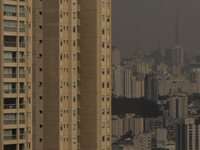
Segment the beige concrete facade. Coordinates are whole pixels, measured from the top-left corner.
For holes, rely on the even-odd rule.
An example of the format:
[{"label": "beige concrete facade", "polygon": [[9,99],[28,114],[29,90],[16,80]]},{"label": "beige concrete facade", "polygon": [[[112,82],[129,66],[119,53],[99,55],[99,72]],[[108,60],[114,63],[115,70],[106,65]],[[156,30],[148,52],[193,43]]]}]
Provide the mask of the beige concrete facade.
[{"label": "beige concrete facade", "polygon": [[[0,78],[0,136],[0,149],[4,150],[75,150],[79,149],[84,150],[111,150],[111,45],[111,0],[36,0],[32,1],[18,0],[0,0],[0,11]],[[104,74],[101,70],[105,70]]]},{"label": "beige concrete facade", "polygon": [[32,2],[23,0],[0,0],[0,66],[0,104],[0,150],[19,150],[32,149],[32,70],[31,72],[32,66]]}]

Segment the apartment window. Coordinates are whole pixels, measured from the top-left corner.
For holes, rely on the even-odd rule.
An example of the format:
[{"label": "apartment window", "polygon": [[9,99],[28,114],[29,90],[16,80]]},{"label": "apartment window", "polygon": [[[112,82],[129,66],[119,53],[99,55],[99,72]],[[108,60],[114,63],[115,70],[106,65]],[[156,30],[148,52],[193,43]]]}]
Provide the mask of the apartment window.
[{"label": "apartment window", "polygon": [[19,38],[19,47],[25,47],[25,37],[21,36]]},{"label": "apartment window", "polygon": [[76,96],[73,96],[73,102],[76,102]]},{"label": "apartment window", "polygon": [[106,87],[105,86],[105,83],[103,81],[102,83],[102,88]]},{"label": "apartment window", "polygon": [[102,72],[103,76],[105,73],[105,69],[103,67]]},{"label": "apartment window", "polygon": [[60,32],[62,32],[62,26],[60,26]]},{"label": "apartment window", "polygon": [[8,94],[15,93],[16,93],[16,83],[9,82],[5,82],[4,85],[4,93],[10,93]]},{"label": "apartment window", "polygon": [[73,12],[73,19],[76,19],[76,14],[77,13]]},{"label": "apartment window", "polygon": [[73,75],[76,75],[76,68],[73,68]]},{"label": "apartment window", "polygon": [[60,12],[60,18],[62,18],[63,14],[62,16],[62,12]]},{"label": "apartment window", "polygon": [[76,46],[76,40],[73,40],[73,46]]},{"label": "apartment window", "polygon": [[25,74],[24,67],[20,67],[19,70],[19,78],[25,78]]},{"label": "apartment window", "polygon": [[106,56],[102,55],[102,61],[105,61],[105,57]]},{"label": "apartment window", "polygon": [[107,34],[109,37],[110,32],[109,28],[108,30],[107,28]]},{"label": "apartment window", "polygon": [[111,47],[110,46],[109,41],[107,44],[107,48]]},{"label": "apartment window", "polygon": [[3,57],[4,55],[3,59],[4,57],[4,62],[9,63],[17,62],[16,61],[16,52],[11,52],[8,51],[4,52],[4,53]]},{"label": "apartment window", "polygon": [[102,128],[105,128],[105,122],[102,122]]},{"label": "apartment window", "polygon": [[25,11],[24,6],[19,6],[19,16],[21,17],[25,17]]},{"label": "apartment window", "polygon": [[42,96],[39,96],[39,99],[42,100]]},{"label": "apartment window", "polygon": [[102,48],[106,47],[105,46],[105,42],[102,42]]},{"label": "apartment window", "polygon": [[103,94],[102,96],[102,101],[106,100],[105,99],[105,96]]},{"label": "apartment window", "polygon": [[24,23],[25,25],[24,21],[20,21],[19,24],[19,32],[25,32],[25,28]]},{"label": "apartment window", "polygon": [[107,135],[107,141],[110,141],[110,137],[111,136]]},{"label": "apartment window", "polygon": [[76,144],[76,138],[73,138],[73,144]]},{"label": "apartment window", "polygon": [[42,142],[42,138],[39,138],[39,142],[41,143]]},{"label": "apartment window", "polygon": [[4,125],[11,124],[16,124],[17,114],[13,113],[8,113],[10,114],[4,114]]},{"label": "apartment window", "polygon": [[110,109],[108,107],[107,109],[107,114],[111,113],[110,112]]},{"label": "apartment window", "polygon": [[105,109],[102,109],[102,115],[105,115]]},{"label": "apartment window", "polygon": [[104,143],[105,140],[105,136],[102,136],[102,140]]},{"label": "apartment window", "polygon": [[102,20],[104,23],[105,19],[105,15],[102,15]]},{"label": "apartment window", "polygon": [[73,31],[75,34],[76,30],[76,27],[74,25],[73,27]]},{"label": "apartment window", "polygon": [[103,36],[105,33],[105,29],[103,27],[102,32]]},{"label": "apartment window", "polygon": [[110,97],[108,94],[107,99],[108,102],[110,98]]},{"label": "apartment window", "polygon": [[63,125],[61,125],[60,128],[61,132],[63,129]]},{"label": "apartment window", "polygon": [[76,0],[73,0],[73,5],[76,5]]},{"label": "apartment window", "polygon": [[42,29],[42,26],[39,26],[39,29]]},{"label": "apartment window", "polygon": [[17,139],[17,135],[16,137],[17,133],[16,129],[4,129],[4,140],[16,140]]},{"label": "apartment window", "polygon": [[76,124],[73,124],[73,130],[76,130]]},{"label": "apartment window", "polygon": [[42,128],[42,124],[40,124],[39,127]]},{"label": "apartment window", "polygon": [[62,0],[60,0],[60,4],[62,4]]},{"label": "apartment window", "polygon": [[4,46],[7,47],[16,47],[17,45],[17,37],[15,36],[4,36]]},{"label": "apartment window", "polygon": [[107,3],[107,9],[110,9],[110,3]]},{"label": "apartment window", "polygon": [[105,2],[102,2],[102,8],[105,8]]},{"label": "apartment window", "polygon": [[20,113],[19,116],[19,124],[25,124],[25,120],[24,113]]},{"label": "apartment window", "polygon": [[107,128],[110,128],[110,122],[107,122]]},{"label": "apartment window", "polygon": [[73,54],[73,61],[76,61],[76,54]]},{"label": "apartment window", "polygon": [[73,110],[73,116],[76,116],[76,110]]},{"label": "apartment window", "polygon": [[4,20],[4,31],[11,32],[16,32],[17,30],[17,21],[8,20]]},{"label": "apartment window", "polygon": [[110,70],[108,68],[107,73],[108,76],[110,71]]},{"label": "apartment window", "polygon": [[16,16],[16,10],[17,10],[16,6],[12,5],[4,5],[4,16]]},{"label": "apartment window", "polygon": [[110,22],[110,18],[111,17],[107,16],[107,22]]},{"label": "apartment window", "polygon": [[109,88],[109,83],[107,83],[107,88]]},{"label": "apartment window", "polygon": [[76,82],[73,82],[73,88],[76,88]]}]

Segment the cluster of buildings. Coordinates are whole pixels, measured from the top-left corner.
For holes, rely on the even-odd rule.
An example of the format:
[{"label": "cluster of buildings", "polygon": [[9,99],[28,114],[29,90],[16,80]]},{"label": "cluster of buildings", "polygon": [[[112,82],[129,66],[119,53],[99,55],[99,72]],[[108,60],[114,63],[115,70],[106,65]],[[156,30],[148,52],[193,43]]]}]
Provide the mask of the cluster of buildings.
[{"label": "cluster of buildings", "polygon": [[10,0],[0,0],[0,150],[111,150],[111,47],[111,0]]},{"label": "cluster of buildings", "polygon": [[[163,112],[163,116],[159,116],[155,118],[149,118],[127,114],[123,116],[112,116],[112,122],[113,150],[143,150],[141,149],[150,150],[200,150],[200,144],[199,131],[200,127],[199,120],[200,114],[199,103],[200,97],[198,96],[192,99],[191,96],[200,94],[200,56],[196,56],[195,59],[186,54],[183,47],[179,44],[178,33],[178,16],[176,16],[176,34],[175,45],[171,48],[165,49],[161,49],[159,44],[158,48],[149,55],[141,55],[139,49],[137,40],[137,47],[133,57],[120,60],[120,50],[113,46],[112,53],[112,92],[113,96],[123,99],[123,97],[135,99],[143,97],[148,100],[155,102],[160,106],[160,110]],[[125,121],[129,119],[129,123]]]}]

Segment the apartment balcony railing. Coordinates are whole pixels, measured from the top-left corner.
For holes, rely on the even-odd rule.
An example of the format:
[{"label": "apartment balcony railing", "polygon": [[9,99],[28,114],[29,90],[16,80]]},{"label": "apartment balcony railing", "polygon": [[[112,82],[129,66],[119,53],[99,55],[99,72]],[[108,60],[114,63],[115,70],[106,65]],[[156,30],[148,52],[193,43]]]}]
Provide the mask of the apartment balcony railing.
[{"label": "apartment balcony railing", "polygon": [[4,93],[16,93],[16,89],[4,89]]},{"label": "apartment balcony railing", "polygon": [[19,74],[19,78],[25,78],[25,74]]},{"label": "apartment balcony railing", "polygon": [[25,32],[25,28],[19,28],[19,32]]},{"label": "apartment balcony railing", "polygon": [[77,10],[79,13],[80,9],[80,5],[77,5]]},{"label": "apartment balcony railing", "polygon": [[25,59],[24,58],[20,58],[19,61],[19,63],[24,63],[25,61]]},{"label": "apartment balcony railing", "polygon": [[11,62],[16,62],[16,58],[4,58],[4,62],[13,63]]},{"label": "apartment balcony railing", "polygon": [[19,120],[19,124],[25,124],[25,120],[23,119],[24,120]]},{"label": "apartment balcony railing", "polygon": [[19,108],[22,109],[26,108],[25,107],[25,104],[19,104]]},{"label": "apartment balcony railing", "polygon": [[16,78],[16,73],[12,73],[14,74],[4,74],[4,78]]},{"label": "apartment balcony railing", "polygon": [[16,32],[17,30],[17,28],[15,27],[4,27],[4,31],[11,32]]},{"label": "apartment balcony railing", "polygon": [[25,0],[18,0],[21,2],[25,2]]},{"label": "apartment balcony railing", "polygon": [[23,134],[19,135],[19,139],[25,139],[25,135],[21,135]]},{"label": "apartment balcony railing", "polygon": [[80,89],[80,87],[78,87],[77,90],[77,94],[81,95],[79,94],[81,94]]},{"label": "apartment balcony railing", "polygon": [[17,45],[17,43],[15,42],[5,42],[4,45],[6,47],[16,47]]},{"label": "apartment balcony railing", "polygon": [[80,129],[77,129],[77,134],[80,135]]},{"label": "apartment balcony railing", "polygon": [[16,109],[16,104],[4,104],[4,109]]},{"label": "apartment balcony railing", "polygon": [[25,47],[25,43],[19,43],[19,47]]},{"label": "apartment balcony railing", "polygon": [[21,17],[25,17],[25,13],[19,13],[20,18]]},{"label": "apartment balcony railing", "polygon": [[19,93],[25,93],[25,89],[19,89]]},{"label": "apartment balcony railing", "polygon": [[4,11],[4,15],[7,16],[16,16],[16,12],[8,12]]},{"label": "apartment balcony railing", "polygon": [[77,35],[77,39],[80,40],[81,39],[80,34],[78,31]]},{"label": "apartment balcony railing", "polygon": [[11,135],[9,136],[4,136],[4,140],[16,140],[17,138],[17,136],[15,135]]},{"label": "apartment balcony railing", "polygon": [[4,125],[15,124],[16,124],[16,120],[4,120]]}]

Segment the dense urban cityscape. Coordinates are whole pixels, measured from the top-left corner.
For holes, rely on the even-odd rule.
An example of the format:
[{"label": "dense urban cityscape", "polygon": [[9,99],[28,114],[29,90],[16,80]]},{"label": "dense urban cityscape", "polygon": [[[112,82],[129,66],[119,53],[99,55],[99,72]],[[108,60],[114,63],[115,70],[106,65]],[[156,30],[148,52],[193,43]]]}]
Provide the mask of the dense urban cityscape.
[{"label": "dense urban cityscape", "polygon": [[[200,149],[199,141],[200,119],[199,121],[200,113],[200,55],[193,57],[189,56],[179,42],[179,34],[178,15],[176,15],[175,25],[176,30],[174,42],[174,45],[170,48],[161,49],[159,37],[157,43],[157,49],[152,51],[149,55],[141,55],[140,50],[138,36],[137,35],[136,47],[133,57],[121,59],[120,50],[116,47],[112,47],[112,92],[113,100],[112,105],[113,109],[123,109],[123,111],[119,111],[113,110],[112,119],[112,146],[113,150],[195,150]],[[139,110],[135,107],[144,107],[148,103],[145,101],[149,101],[154,104],[148,104],[149,108]],[[143,112],[149,109],[148,114]]]},{"label": "dense urban cityscape", "polygon": [[[125,58],[120,56],[126,51],[111,42],[113,38],[111,32],[117,32],[111,28],[116,24],[112,24],[111,0],[0,0],[0,150],[200,150],[200,57],[198,53],[191,55],[189,51],[185,50],[180,37],[179,17],[178,10],[174,17],[174,36],[174,44],[168,47],[162,47],[159,33],[157,39],[157,49],[147,49],[150,53],[141,52],[140,26],[135,33],[135,47],[130,48],[133,53],[128,53]],[[125,39],[129,37],[120,37]],[[129,21],[134,20],[132,17]]]}]

